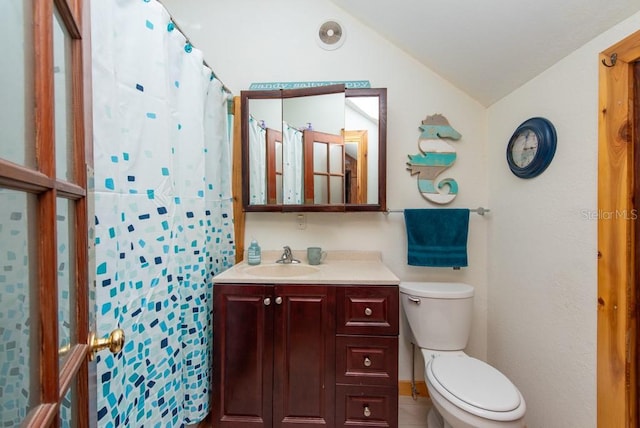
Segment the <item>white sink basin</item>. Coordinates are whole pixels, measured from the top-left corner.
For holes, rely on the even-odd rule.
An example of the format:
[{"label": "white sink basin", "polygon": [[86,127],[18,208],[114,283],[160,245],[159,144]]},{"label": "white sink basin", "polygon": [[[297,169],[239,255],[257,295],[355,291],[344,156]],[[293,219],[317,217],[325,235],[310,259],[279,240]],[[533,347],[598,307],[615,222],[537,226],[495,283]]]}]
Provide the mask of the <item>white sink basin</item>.
[{"label": "white sink basin", "polygon": [[263,265],[250,266],[245,269],[246,273],[257,277],[268,278],[277,278],[303,276],[313,274],[319,271],[320,269],[314,266],[301,264],[261,264]]}]

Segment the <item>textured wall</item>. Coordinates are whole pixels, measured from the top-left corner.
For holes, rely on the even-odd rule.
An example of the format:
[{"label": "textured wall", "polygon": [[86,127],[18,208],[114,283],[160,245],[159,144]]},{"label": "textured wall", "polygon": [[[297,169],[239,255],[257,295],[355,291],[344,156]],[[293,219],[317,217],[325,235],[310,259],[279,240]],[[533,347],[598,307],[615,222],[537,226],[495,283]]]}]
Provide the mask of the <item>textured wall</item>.
[{"label": "textured wall", "polygon": [[[387,191],[388,207],[395,208],[434,207],[419,195],[416,179],[404,169],[408,154],[416,154],[420,123],[428,115],[441,112],[464,137],[454,143],[459,157],[446,176],[457,180],[461,191],[451,207],[475,207],[487,204],[486,165],[486,111],[481,105],[350,16],[325,0],[306,2],[303,7],[295,0],[261,1],[188,1],[164,0],[164,4],[197,48],[201,49],[221,80],[237,95],[253,82],[283,81],[370,80],[373,87],[388,87],[388,174]],[[491,219],[472,215],[469,236],[469,268],[454,272],[450,269],[409,267],[406,262],[406,239],[402,214],[385,215],[374,213],[329,214],[308,213],[306,230],[297,230],[296,214],[248,213],[246,240],[256,237],[264,249],[280,249],[284,244],[299,249],[318,244],[328,249],[380,250],[386,263],[401,280],[439,280],[468,282],[476,287],[474,324],[469,351],[482,358],[486,355],[486,228]],[[338,19],[346,29],[346,42],[336,51],[325,51],[316,44],[315,33],[320,24],[330,18]],[[411,379],[410,348],[403,335],[400,342],[400,379]],[[422,377],[422,362],[418,359],[417,374]]]},{"label": "textured wall", "polygon": [[[528,427],[588,427],[596,425],[597,214],[597,145],[599,52],[640,28],[640,15],[636,15],[593,40],[505,98],[489,108],[489,173],[490,205],[495,208],[494,221],[489,227],[488,360],[516,382],[527,401]],[[548,117],[555,125],[558,136],[557,152],[551,165],[540,177],[522,181],[511,174],[504,160],[504,150],[513,130],[525,119],[538,115]]]},{"label": "textured wall", "polygon": [[[388,201],[391,208],[429,206],[418,196],[415,180],[403,169],[407,154],[415,151],[420,121],[428,114],[443,113],[464,137],[456,145],[458,159],[450,174],[460,183],[460,194],[452,206],[471,207],[482,205],[492,209],[487,218],[470,217],[470,267],[456,273],[446,270],[417,268],[406,266],[404,225],[400,215],[354,214],[307,214],[307,230],[296,230],[295,214],[248,214],[247,237],[256,236],[267,249],[287,244],[300,248],[312,243],[330,248],[380,249],[388,266],[403,280],[461,280],[476,286],[474,324],[469,352],[487,359],[514,380],[528,401],[528,427],[595,427],[596,273],[596,221],[589,217],[597,207],[597,82],[598,53],[640,27],[638,14],[613,28],[486,110],[433,73],[328,2],[309,2],[302,13],[292,1],[279,1],[262,7],[260,2],[217,2],[164,0],[168,8],[214,65],[223,81],[237,93],[254,81],[292,80],[369,79],[374,86],[389,87],[388,154]],[[505,148],[512,131],[527,118],[539,115],[548,117],[556,125],[559,140],[556,156],[548,170],[536,179],[525,181],[512,176],[505,162]],[[318,48],[312,40],[318,25],[329,17],[339,18],[348,30],[344,47],[329,53]],[[400,379],[410,378],[409,348],[401,344]],[[294,60],[304,51],[305,61]]]}]

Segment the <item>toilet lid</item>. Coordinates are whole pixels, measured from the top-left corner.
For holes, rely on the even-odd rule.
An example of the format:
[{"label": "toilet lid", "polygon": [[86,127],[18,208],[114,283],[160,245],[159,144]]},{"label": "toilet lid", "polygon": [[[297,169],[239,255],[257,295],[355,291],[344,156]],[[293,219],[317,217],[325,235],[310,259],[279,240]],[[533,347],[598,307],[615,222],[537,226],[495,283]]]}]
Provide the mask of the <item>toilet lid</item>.
[{"label": "toilet lid", "polygon": [[460,400],[474,407],[493,412],[508,412],[517,408],[521,403],[520,395],[516,387],[510,382],[508,378],[491,366],[479,360],[468,356],[452,355],[442,355],[434,358],[431,364],[431,372],[439,384],[451,394]]}]

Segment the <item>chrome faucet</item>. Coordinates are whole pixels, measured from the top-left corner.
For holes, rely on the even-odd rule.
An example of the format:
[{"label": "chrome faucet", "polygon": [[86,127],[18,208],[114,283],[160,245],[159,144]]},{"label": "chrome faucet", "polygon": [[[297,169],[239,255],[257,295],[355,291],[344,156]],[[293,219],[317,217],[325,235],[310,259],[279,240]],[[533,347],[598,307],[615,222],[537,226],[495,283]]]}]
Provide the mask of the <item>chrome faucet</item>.
[{"label": "chrome faucet", "polygon": [[289,246],[284,246],[284,251],[280,258],[281,259],[276,260],[276,263],[291,264],[295,264],[300,263],[300,260],[294,259],[293,256],[292,252]]}]

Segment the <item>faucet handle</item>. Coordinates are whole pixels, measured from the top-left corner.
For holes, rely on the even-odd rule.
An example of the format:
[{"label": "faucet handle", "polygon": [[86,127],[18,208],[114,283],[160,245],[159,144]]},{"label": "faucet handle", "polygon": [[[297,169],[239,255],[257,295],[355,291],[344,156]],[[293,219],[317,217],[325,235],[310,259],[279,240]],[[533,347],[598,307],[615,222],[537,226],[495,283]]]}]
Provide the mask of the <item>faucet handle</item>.
[{"label": "faucet handle", "polygon": [[275,262],[277,263],[283,263],[287,264],[292,263],[293,257],[292,252],[289,246],[285,246],[283,247],[284,251],[280,258]]}]

